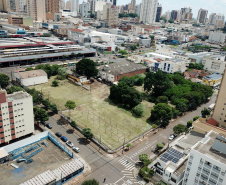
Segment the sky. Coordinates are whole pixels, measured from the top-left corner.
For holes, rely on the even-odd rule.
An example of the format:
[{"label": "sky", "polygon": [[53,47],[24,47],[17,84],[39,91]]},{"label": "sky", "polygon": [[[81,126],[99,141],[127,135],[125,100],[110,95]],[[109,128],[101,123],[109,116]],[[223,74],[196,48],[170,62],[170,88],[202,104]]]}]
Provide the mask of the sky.
[{"label": "sky", "polygon": [[[226,0],[159,0],[159,3],[162,5],[163,9],[163,13],[164,13],[169,10],[178,10],[186,6],[186,7],[190,7],[192,8],[192,12],[195,18],[197,17],[198,11],[201,8],[208,10],[208,18],[211,13],[218,13],[225,14],[226,17]],[[131,2],[131,0],[117,0],[117,5],[123,5],[127,4]],[[136,0],[136,4],[138,4],[142,2],[142,0]],[[81,3],[84,1],[82,0],[80,0],[80,4]],[[83,0],[85,1],[87,1],[87,0]],[[66,1],[68,0],[64,0]]]}]

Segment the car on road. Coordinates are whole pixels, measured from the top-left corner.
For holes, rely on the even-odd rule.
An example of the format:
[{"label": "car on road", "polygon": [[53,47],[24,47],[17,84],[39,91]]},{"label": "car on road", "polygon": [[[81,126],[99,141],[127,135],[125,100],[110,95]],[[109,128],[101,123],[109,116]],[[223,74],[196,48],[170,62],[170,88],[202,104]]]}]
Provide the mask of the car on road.
[{"label": "car on road", "polygon": [[77,153],[81,152],[79,151],[81,150],[77,147],[73,147],[72,149]]},{"label": "car on road", "polygon": [[171,134],[169,138],[170,142],[171,141],[177,137],[177,135],[175,134]]},{"label": "car on road", "polygon": [[71,141],[70,142],[69,140],[65,143],[72,148],[74,145]]},{"label": "car on road", "polygon": [[63,135],[59,132],[57,132],[54,134],[58,137],[61,137]]},{"label": "car on road", "polygon": [[46,125],[47,128],[52,129],[52,125],[48,123]]},{"label": "car on road", "polygon": [[113,57],[113,59],[116,59],[116,57]]},{"label": "car on road", "polygon": [[67,142],[67,138],[65,136],[61,136],[61,140],[65,142]]}]

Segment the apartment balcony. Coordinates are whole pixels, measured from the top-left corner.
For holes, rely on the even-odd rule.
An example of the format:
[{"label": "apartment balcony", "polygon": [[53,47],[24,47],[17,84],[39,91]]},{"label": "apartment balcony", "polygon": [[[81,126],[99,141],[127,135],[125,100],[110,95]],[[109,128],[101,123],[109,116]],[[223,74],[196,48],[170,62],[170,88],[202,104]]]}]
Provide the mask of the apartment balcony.
[{"label": "apartment balcony", "polygon": [[206,169],[211,169],[211,166],[206,164],[204,164],[204,167],[208,168]]}]

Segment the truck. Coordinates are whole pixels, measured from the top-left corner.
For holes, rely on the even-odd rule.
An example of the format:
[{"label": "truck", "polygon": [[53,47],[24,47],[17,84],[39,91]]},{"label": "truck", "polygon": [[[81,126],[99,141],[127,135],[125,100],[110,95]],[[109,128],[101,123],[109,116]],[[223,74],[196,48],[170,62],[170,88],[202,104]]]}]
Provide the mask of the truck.
[{"label": "truck", "polygon": [[207,108],[211,111],[212,111],[215,105],[215,103],[213,103]]}]

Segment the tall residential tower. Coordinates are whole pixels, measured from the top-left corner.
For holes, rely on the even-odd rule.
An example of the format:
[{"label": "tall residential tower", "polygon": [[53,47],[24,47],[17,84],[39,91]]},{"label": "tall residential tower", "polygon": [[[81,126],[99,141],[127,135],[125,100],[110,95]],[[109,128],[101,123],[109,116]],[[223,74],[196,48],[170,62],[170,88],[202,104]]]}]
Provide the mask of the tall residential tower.
[{"label": "tall residential tower", "polygon": [[151,24],[155,23],[156,17],[157,8],[158,4],[158,0],[142,0],[140,19],[140,21],[146,24]]}]

